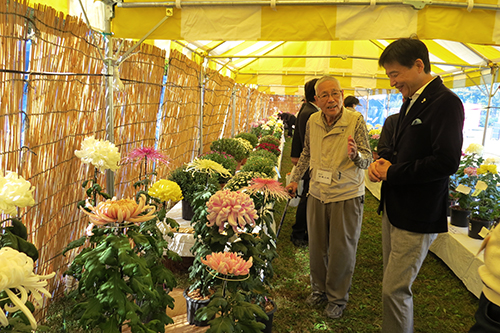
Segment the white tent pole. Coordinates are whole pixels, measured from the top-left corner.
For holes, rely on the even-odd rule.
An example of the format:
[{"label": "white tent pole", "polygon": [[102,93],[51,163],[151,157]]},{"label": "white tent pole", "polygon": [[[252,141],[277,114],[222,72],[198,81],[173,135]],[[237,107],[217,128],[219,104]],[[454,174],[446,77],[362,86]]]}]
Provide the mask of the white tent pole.
[{"label": "white tent pole", "polygon": [[[105,54],[104,65],[105,87],[105,101],[106,139],[112,143],[114,143],[114,111],[113,88],[113,75],[114,71],[113,48],[113,39],[111,31],[111,20],[113,13],[113,8],[111,4],[107,3],[105,5],[105,29],[104,34]],[[106,188],[108,193],[112,198],[114,195],[114,172],[108,169],[106,172]]]},{"label": "white tent pole", "polygon": [[231,137],[234,137],[235,133],[235,126],[236,108],[236,95],[237,89],[234,87],[233,89],[231,99],[232,97],[232,122],[231,133]]},{"label": "white tent pole", "polygon": [[483,133],[482,145],[485,146],[486,137],[490,111],[491,105],[491,101],[494,94],[493,89],[494,91],[494,84],[496,77],[498,73],[498,68],[496,67],[492,67],[491,70],[491,80],[490,91],[488,95],[488,103],[486,111],[485,125]]},{"label": "white tent pole", "polygon": [[203,152],[203,129],[204,105],[205,83],[204,72],[204,64],[206,59],[203,59],[201,63],[200,70],[200,79],[199,77],[200,83],[200,106],[199,137],[199,154],[200,156]]}]

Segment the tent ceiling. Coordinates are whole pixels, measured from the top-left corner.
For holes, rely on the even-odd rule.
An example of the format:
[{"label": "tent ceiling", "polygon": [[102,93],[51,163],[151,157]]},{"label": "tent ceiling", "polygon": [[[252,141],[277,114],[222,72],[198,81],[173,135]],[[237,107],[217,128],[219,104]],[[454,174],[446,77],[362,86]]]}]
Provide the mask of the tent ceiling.
[{"label": "tent ceiling", "polygon": [[[391,89],[385,73],[377,64],[378,57],[391,40],[416,34],[427,44],[431,55],[432,72],[443,77],[448,87],[461,87],[491,82],[491,69],[496,67],[500,59],[500,7],[497,0],[476,0],[422,1],[400,0],[388,1],[366,0],[349,1],[293,0],[236,0],[232,1],[202,0],[178,0],[174,1],[148,0],[81,0],[93,25],[101,28],[107,5],[113,7],[112,30],[116,37],[140,39],[168,15],[167,20],[148,37],[157,40],[173,40],[171,47],[180,49],[185,53],[196,53],[209,60],[209,66],[233,77],[237,82],[256,85],[277,93],[293,94],[311,78],[329,74],[339,77],[344,88],[374,93],[379,89]],[[80,0],[68,0],[69,13],[78,15]],[[33,0],[37,2],[52,2],[55,0]]]}]

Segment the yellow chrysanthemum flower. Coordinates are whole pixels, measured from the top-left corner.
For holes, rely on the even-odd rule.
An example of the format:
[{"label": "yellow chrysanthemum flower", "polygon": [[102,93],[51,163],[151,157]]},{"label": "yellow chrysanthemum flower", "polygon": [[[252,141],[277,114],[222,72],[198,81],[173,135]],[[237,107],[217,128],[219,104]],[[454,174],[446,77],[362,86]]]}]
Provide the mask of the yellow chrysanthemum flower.
[{"label": "yellow chrysanthemum flower", "polygon": [[15,215],[17,212],[17,207],[24,208],[24,207],[33,206],[35,203],[33,196],[33,192],[36,188],[31,186],[31,183],[20,176],[17,173],[8,171],[5,178],[0,170],[0,213],[3,213],[11,215]]},{"label": "yellow chrysanthemum flower", "polygon": [[175,201],[173,202],[179,201],[183,199],[183,197],[181,189],[177,183],[166,179],[161,179],[153,184],[148,190],[148,194],[152,197],[157,198],[164,202],[169,201]]},{"label": "yellow chrysanthemum flower", "polygon": [[465,151],[465,153],[475,154],[480,155],[482,156],[484,147],[482,145],[474,143],[473,143],[469,145]]},{"label": "yellow chrysanthemum flower", "polygon": [[193,171],[193,172],[197,171],[207,173],[211,175],[217,173],[223,176],[231,178],[232,174],[220,164],[214,161],[206,159],[195,159],[195,160],[187,164],[186,171]]},{"label": "yellow chrysanthemum flower", "polygon": [[496,174],[498,173],[497,169],[497,165],[493,164],[482,164],[477,170],[477,175],[489,173]]}]

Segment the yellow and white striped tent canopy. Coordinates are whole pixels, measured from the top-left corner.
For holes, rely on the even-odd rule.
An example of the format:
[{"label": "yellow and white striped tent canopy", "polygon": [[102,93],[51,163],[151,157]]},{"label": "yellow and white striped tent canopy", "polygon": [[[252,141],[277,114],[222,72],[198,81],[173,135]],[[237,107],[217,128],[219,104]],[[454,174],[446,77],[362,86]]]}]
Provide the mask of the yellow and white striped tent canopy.
[{"label": "yellow and white striped tent canopy", "polygon": [[[115,37],[139,39],[152,31],[149,37],[157,44],[180,49],[240,83],[258,85],[259,89],[282,94],[296,94],[301,91],[303,84],[312,78],[328,74],[338,77],[344,88],[356,90],[361,94],[375,94],[391,87],[383,69],[379,68],[377,61],[384,48],[394,39],[415,34],[426,43],[430,53],[433,73],[442,76],[447,86],[453,88],[490,83],[493,78],[497,81],[496,68],[500,58],[500,3],[492,0],[454,0],[448,1],[412,0],[384,1],[370,0],[350,1],[292,0],[177,0],[173,1],[151,0],[109,0],[103,1],[81,0],[92,25],[97,29],[104,29],[105,5],[112,3],[114,10],[110,28]],[[75,16],[83,12],[78,0],[34,0],[43,2]],[[151,30],[163,20],[157,29]]]}]

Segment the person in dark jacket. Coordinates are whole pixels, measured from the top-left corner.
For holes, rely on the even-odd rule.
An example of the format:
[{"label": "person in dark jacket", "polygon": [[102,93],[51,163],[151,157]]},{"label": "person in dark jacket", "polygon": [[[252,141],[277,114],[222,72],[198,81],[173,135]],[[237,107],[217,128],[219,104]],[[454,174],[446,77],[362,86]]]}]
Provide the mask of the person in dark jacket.
[{"label": "person in dark jacket", "polygon": [[[304,141],[307,121],[311,115],[320,109],[314,104],[315,91],[314,87],[318,79],[312,79],[306,83],[304,88],[305,92],[305,100],[298,114],[294,133],[292,141],[291,154],[291,161],[295,166],[298,161],[304,145]],[[300,194],[300,200],[297,207],[295,223],[292,227],[291,241],[295,246],[302,247],[307,246],[308,242],[307,223],[306,215],[307,213],[307,195],[309,188],[309,182],[310,178],[308,170],[302,178],[303,182],[303,188]]]},{"label": "person in dark jacket", "polygon": [[389,149],[379,152],[380,158],[370,165],[368,174],[371,181],[383,181],[382,185],[380,207],[383,211],[382,222],[383,262],[382,299],[383,309],[382,333],[413,333],[413,302],[411,286],[417,275],[431,245],[438,233],[447,232],[447,208],[449,176],[457,171],[460,162],[463,139],[462,133],[464,118],[464,111],[462,102],[451,90],[445,87],[440,77],[433,77],[430,72],[430,64],[428,50],[424,43],[417,39],[403,38],[393,42],[382,52],[378,65],[383,66],[390,80],[390,84],[401,92],[405,100],[398,119]]}]

